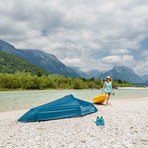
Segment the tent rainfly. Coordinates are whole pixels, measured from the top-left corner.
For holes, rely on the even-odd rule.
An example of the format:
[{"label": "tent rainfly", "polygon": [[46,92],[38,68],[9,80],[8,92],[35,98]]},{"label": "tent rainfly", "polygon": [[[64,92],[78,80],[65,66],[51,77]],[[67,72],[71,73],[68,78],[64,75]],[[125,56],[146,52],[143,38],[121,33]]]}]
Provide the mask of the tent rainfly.
[{"label": "tent rainfly", "polygon": [[92,103],[81,100],[76,98],[71,94],[72,95],[68,95],[62,98],[46,104],[36,107],[31,109],[27,112],[21,117],[17,120],[20,122],[30,122],[41,121],[55,119],[65,118],[72,117],[77,117],[86,115],[92,113],[97,112],[98,110]]}]

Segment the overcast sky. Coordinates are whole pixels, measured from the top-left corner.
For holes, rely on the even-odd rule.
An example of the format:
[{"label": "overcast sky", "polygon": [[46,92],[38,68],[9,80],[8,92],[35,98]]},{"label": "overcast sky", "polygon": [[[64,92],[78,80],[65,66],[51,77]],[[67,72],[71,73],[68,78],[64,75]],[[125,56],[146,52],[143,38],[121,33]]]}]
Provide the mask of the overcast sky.
[{"label": "overcast sky", "polygon": [[75,66],[85,71],[95,69],[102,71],[110,70],[115,65],[124,65],[133,68],[136,73],[141,74],[148,74],[148,0],[126,0],[122,1],[118,0],[0,0],[0,39],[4,40],[12,44],[17,48],[39,49],[56,56],[64,63],[69,66]]}]

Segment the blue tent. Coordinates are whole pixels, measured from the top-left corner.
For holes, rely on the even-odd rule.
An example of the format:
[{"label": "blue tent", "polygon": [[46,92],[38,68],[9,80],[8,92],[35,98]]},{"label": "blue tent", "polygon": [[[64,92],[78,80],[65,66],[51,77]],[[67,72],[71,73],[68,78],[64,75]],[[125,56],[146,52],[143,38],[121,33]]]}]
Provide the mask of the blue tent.
[{"label": "blue tent", "polygon": [[98,111],[96,107],[91,103],[81,100],[80,100],[76,98],[72,95],[68,95],[62,98],[46,104],[36,107],[31,109],[27,112],[21,117],[17,120],[20,122],[31,122],[47,120],[54,119],[65,118],[70,117],[74,117],[83,116],[88,114],[93,113]]}]

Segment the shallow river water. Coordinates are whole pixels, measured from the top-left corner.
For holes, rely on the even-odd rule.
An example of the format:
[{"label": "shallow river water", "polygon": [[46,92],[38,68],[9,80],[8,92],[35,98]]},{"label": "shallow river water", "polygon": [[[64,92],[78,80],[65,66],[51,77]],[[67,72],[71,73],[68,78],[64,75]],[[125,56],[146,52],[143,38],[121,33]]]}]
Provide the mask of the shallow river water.
[{"label": "shallow river water", "polygon": [[[23,109],[28,109],[32,107],[35,107],[42,104],[47,103],[60,98],[66,95],[72,94],[77,98],[87,101],[89,101],[91,102],[93,98],[94,97],[101,94],[101,90],[98,90],[94,89],[92,90],[51,90],[33,91],[12,91],[0,92],[0,112],[7,111]],[[146,89],[142,88],[144,89],[116,89],[114,90],[115,94],[115,96],[111,96],[112,101],[113,100],[118,99],[124,99],[148,97],[148,89]]]}]

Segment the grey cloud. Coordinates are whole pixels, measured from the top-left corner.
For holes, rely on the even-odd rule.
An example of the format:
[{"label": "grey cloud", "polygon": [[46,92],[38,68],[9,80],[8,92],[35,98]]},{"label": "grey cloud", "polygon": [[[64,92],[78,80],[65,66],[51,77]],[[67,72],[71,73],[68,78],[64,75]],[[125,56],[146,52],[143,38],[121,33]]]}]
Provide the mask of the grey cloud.
[{"label": "grey cloud", "polygon": [[[116,54],[114,53],[109,52],[115,50],[119,53],[121,49],[129,50],[126,54],[135,49],[138,50],[140,46],[140,42],[146,37],[148,36],[148,0],[130,0],[126,1],[112,0],[108,1],[108,0],[101,1],[103,0],[81,0],[77,1],[69,0],[31,0],[33,1],[26,0],[22,1],[18,0],[0,0],[0,14],[1,18],[0,29],[0,38],[8,41],[15,44],[19,48],[38,48],[46,52],[54,54],[63,61],[67,64],[71,64],[69,59],[75,59],[72,61],[81,61],[81,68],[86,70],[87,69],[95,68],[92,64],[99,61],[100,65],[96,65],[96,69],[100,67],[103,69],[103,66],[107,68],[110,66],[103,62],[101,56],[109,56],[110,54]],[[92,63],[87,66],[89,62]]]}]

